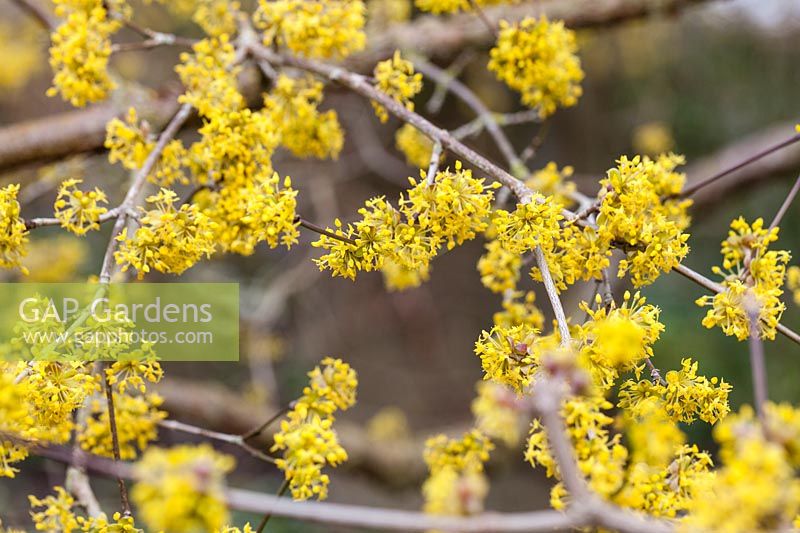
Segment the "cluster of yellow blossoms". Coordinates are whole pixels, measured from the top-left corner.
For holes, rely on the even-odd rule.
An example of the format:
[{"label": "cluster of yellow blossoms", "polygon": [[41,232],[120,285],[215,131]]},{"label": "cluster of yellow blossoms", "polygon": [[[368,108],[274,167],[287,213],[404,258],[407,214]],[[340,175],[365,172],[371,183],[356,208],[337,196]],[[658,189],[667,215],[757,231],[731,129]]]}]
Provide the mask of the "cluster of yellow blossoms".
[{"label": "cluster of yellow blossoms", "polygon": [[0,189],[0,266],[7,268],[19,268],[24,272],[28,271],[20,263],[27,253],[26,246],[28,242],[28,232],[25,223],[20,217],[20,207],[17,197],[19,190],[19,185],[11,184]]},{"label": "cluster of yellow blossoms", "polygon": [[473,2],[470,0],[415,0],[415,5],[421,10],[431,12],[435,14],[444,13],[451,13],[459,11],[471,11],[475,5],[480,7],[506,3],[513,3],[519,0],[476,0]]},{"label": "cluster of yellow blossoms", "polygon": [[334,467],[347,460],[347,453],[339,443],[337,434],[333,428],[334,414],[337,410],[345,410],[354,405],[356,398],[357,377],[355,372],[350,366],[338,359],[326,358],[308,374],[310,383],[303,389],[303,395],[298,399],[275,435],[272,451],[283,451],[282,457],[276,460],[276,464],[284,473],[294,500],[304,500],[309,498],[326,499],[329,477],[321,471],[326,466]]},{"label": "cluster of yellow blossoms", "polygon": [[298,157],[336,158],[343,147],[344,138],[336,111],[330,110],[322,112],[317,109],[323,98],[323,84],[309,76],[294,79],[282,74],[278,78],[272,91],[264,99],[264,105],[273,123],[280,131],[280,143]]},{"label": "cluster of yellow blossoms", "polygon": [[54,487],[55,494],[48,495],[41,499],[29,495],[30,504],[33,509],[44,508],[40,511],[31,511],[31,517],[37,530],[65,533],[81,532],[88,533],[111,532],[118,533],[143,533],[144,530],[136,528],[132,516],[123,516],[119,513],[115,513],[110,521],[105,514],[95,517],[86,517],[75,514],[75,508],[80,506],[68,492],[61,486]]},{"label": "cluster of yellow blossoms", "polygon": [[791,256],[787,250],[768,250],[769,245],[778,239],[779,228],[764,228],[763,219],[757,219],[751,226],[741,217],[732,222],[728,238],[722,243],[723,267],[713,267],[713,273],[724,277],[721,292],[713,296],[703,296],[696,301],[699,306],[712,306],[701,323],[708,328],[718,325],[727,336],[735,335],[739,340],[746,340],[751,334],[751,326],[755,320],[758,324],[758,334],[761,338],[774,339],[778,323],[786,305],[780,300],[786,275],[786,266]]},{"label": "cluster of yellow blossoms", "polygon": [[214,223],[193,204],[175,205],[179,200],[174,192],[168,189],[162,189],[159,193],[146,199],[154,207],[149,210],[142,209],[139,226],[130,238],[126,227],[117,238],[121,243],[115,254],[116,260],[124,272],[130,267],[135,268],[140,279],[153,269],[166,273],[180,274],[195,264],[203,255],[210,256],[214,249]]},{"label": "cluster of yellow blossoms", "polygon": [[263,31],[263,43],[268,46],[276,45],[287,48],[294,53],[313,58],[343,58],[364,48],[366,40],[363,30],[366,19],[366,7],[363,0],[259,0],[259,6],[254,16],[255,27]]},{"label": "cluster of yellow blossoms", "polygon": [[234,468],[235,462],[232,457],[220,454],[206,443],[197,446],[181,445],[168,449],[150,448],[135,466],[136,483],[132,489],[131,496],[139,515],[149,531],[172,531],[176,532],[215,531],[223,527],[228,521],[228,513],[225,501],[225,475]]},{"label": "cluster of yellow blossoms", "polygon": [[434,143],[426,136],[411,124],[405,124],[396,131],[395,140],[397,149],[404,155],[406,160],[409,165],[420,168],[427,168],[431,160]]},{"label": "cluster of yellow blossoms", "polygon": [[448,170],[438,172],[432,185],[423,178],[418,182],[410,178],[412,188],[400,199],[398,209],[381,197],[371,199],[359,211],[362,219],[345,227],[336,219],[335,237],[323,235],[314,245],[325,249],[329,252],[315,261],[321,269],[330,269],[333,275],[354,279],[358,271],[382,270],[387,277],[387,285],[392,288],[416,286],[428,278],[430,262],[442,246],[451,249],[485,230],[493,196],[493,187],[484,185],[484,180],[473,178],[470,170],[462,169],[460,162],[455,163],[455,172]]},{"label": "cluster of yellow blossoms", "polygon": [[685,210],[691,205],[691,201],[673,198],[681,191],[686,176],[673,170],[685,161],[682,156],[667,154],[652,160],[646,156],[633,158],[621,157],[616,168],[609,170],[606,178],[601,181],[600,206],[597,221],[600,238],[613,243],[624,250],[627,256],[619,265],[619,276],[630,272],[632,283],[637,287],[651,283],[663,272],[667,272],[679,264],[689,251],[687,242],[689,235],[683,232],[690,222]]},{"label": "cluster of yellow blossoms", "polygon": [[111,50],[111,35],[121,27],[120,21],[110,19],[107,9],[101,0],[56,0],[56,14],[66,20],[51,34],[50,64],[54,72],[53,87],[46,92],[50,97],[59,94],[73,105],[82,107],[88,103],[103,100],[115,86],[108,73],[107,68]]},{"label": "cluster of yellow blossoms", "polygon": [[61,221],[61,226],[78,235],[85,235],[88,231],[99,229],[99,220],[101,215],[107,212],[107,208],[99,205],[108,203],[105,193],[96,187],[93,191],[84,192],[76,187],[83,181],[79,179],[70,179],[64,181],[60,186],[54,206],[55,217]]},{"label": "cluster of yellow blossoms", "polygon": [[[389,96],[410,111],[414,110],[412,99],[422,88],[422,75],[414,72],[414,67],[411,62],[402,58],[399,51],[395,51],[393,57],[387,60],[379,62],[375,67],[374,74],[377,89]],[[385,123],[388,119],[388,112],[384,107],[373,101],[372,104],[380,121]]]},{"label": "cluster of yellow blossoms", "polygon": [[458,439],[448,439],[444,434],[429,438],[425,445],[424,458],[429,470],[429,476],[422,488],[425,503],[424,508],[426,512],[433,514],[455,515],[459,516],[477,514],[483,510],[483,502],[489,487],[488,481],[484,473],[484,464],[489,458],[493,445],[482,433],[476,430],[471,430]]},{"label": "cluster of yellow blossoms", "polygon": [[584,76],[579,59],[576,55],[577,48],[574,32],[565,28],[563,22],[550,22],[544,15],[541,19],[527,18],[515,25],[501,20],[499,37],[495,46],[490,52],[488,67],[497,77],[511,88],[521,93],[522,103],[539,111],[542,118],[552,115],[557,108],[574,106],[583,92],[580,85]]}]

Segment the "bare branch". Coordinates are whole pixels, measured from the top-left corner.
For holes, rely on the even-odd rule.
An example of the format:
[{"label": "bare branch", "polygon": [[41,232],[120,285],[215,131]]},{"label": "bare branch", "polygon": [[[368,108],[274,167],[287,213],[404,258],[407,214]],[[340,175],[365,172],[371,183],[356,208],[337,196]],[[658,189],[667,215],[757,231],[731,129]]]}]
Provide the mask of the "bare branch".
[{"label": "bare branch", "polygon": [[772,221],[769,227],[770,230],[778,226],[788,210],[800,190],[800,176],[799,174],[793,186],[790,190],[781,206]]},{"label": "bare branch", "polygon": [[158,423],[162,427],[172,430],[194,435],[201,436],[209,439],[234,445],[240,447],[252,456],[265,462],[274,464],[275,459],[245,442],[246,438],[241,435],[231,434],[214,431],[174,420],[164,420]]}]

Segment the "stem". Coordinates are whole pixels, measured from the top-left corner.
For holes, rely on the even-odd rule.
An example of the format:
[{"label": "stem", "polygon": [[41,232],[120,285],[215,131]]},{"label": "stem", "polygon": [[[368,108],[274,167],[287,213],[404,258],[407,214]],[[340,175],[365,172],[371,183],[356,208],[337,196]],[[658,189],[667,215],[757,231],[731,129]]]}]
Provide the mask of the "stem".
[{"label": "stem", "polygon": [[281,409],[263,423],[240,436],[243,441],[249,440],[259,435],[272,424],[279,419],[294,407],[294,402],[291,402]]},{"label": "stem", "polygon": [[439,165],[443,150],[440,142],[435,142],[432,150],[430,162],[426,178],[426,182],[429,187],[433,186],[435,182],[436,176],[438,171]]},{"label": "stem", "polygon": [[750,294],[745,304],[750,324],[750,333],[749,340],[751,372],[752,373],[755,407],[758,416],[762,423],[762,427],[766,428],[764,413],[764,406],[768,400],[767,383],[767,375],[765,363],[765,352],[763,342],[760,336],[759,329],[759,315],[760,307],[754,294]]},{"label": "stem", "polygon": [[[268,512],[263,518],[256,530],[256,533],[262,533],[264,530],[268,522],[272,516],[272,512]],[[276,495],[279,498],[284,495],[289,486],[289,480],[285,479],[283,482]]]},{"label": "stem", "polygon": [[148,156],[143,165],[136,173],[131,186],[119,207],[118,216],[112,231],[104,257],[99,280],[102,285],[110,282],[112,266],[114,262],[113,257],[118,244],[117,237],[125,226],[129,212],[133,207],[137,197],[146,182],[147,177],[155,166],[168,143],[173,139],[192,113],[192,106],[184,103],[175,114],[161,134],[155,146]]},{"label": "stem", "polygon": [[[102,370],[102,376],[104,384],[111,435],[114,461],[117,462],[121,461],[119,439],[115,411],[112,387],[105,372],[105,365]],[[124,480],[118,476],[117,481],[119,490],[122,509],[125,516],[131,516],[131,510],[126,486]]]},{"label": "stem", "polygon": [[194,435],[202,436],[210,439],[235,445],[241,448],[254,457],[265,462],[275,464],[275,459],[246,443],[241,435],[230,434],[218,432],[195,426],[174,420],[162,420],[159,425],[168,429]]},{"label": "stem", "polygon": [[770,230],[778,226],[788,210],[800,190],[800,174],[798,177],[775,216],[769,227]]},{"label": "stem", "polygon": [[781,149],[800,141],[800,134],[796,134],[791,137],[777,144],[767,148],[747,158],[741,162],[701,181],[687,188],[678,195],[678,197],[687,197],[692,195],[699,190],[734,172],[767,156]]},{"label": "stem", "polygon": [[554,283],[541,247],[537,246],[534,250],[535,257],[540,270],[545,288],[556,318],[561,339],[560,343],[562,347],[568,347],[571,342],[571,338],[568,324],[556,287]]},{"label": "stem", "polygon": [[499,35],[497,29],[494,24],[490,21],[485,13],[475,0],[468,0],[471,6],[491,34],[497,39]]},{"label": "stem", "polygon": [[298,215],[295,220],[300,226],[317,233],[355,246],[357,242],[343,235],[339,235],[335,233],[304,219]]}]

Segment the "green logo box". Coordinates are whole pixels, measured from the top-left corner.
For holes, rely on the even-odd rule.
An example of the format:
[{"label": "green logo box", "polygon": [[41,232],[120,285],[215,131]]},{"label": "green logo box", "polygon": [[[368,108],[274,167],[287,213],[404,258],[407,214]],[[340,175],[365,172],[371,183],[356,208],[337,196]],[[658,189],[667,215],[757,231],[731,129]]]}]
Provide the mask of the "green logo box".
[{"label": "green logo box", "polygon": [[0,358],[7,360],[42,360],[83,361],[154,358],[165,361],[239,361],[239,285],[235,283],[120,283],[105,285],[86,283],[0,283]]}]

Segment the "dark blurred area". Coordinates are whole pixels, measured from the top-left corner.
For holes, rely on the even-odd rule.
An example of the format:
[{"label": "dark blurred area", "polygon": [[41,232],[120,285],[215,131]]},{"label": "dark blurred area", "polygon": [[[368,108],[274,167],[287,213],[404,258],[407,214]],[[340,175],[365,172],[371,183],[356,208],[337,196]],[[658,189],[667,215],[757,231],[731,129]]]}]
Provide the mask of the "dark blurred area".
[{"label": "dark blurred area", "polygon": [[[340,419],[365,426],[388,408],[400,408],[415,439],[471,423],[470,404],[482,371],[472,346],[482,330],[490,327],[501,300],[482,287],[476,266],[483,244],[481,238],[436,258],[430,281],[417,289],[394,293],[386,291],[379,273],[360,274],[357,284],[319,272],[309,258],[321,255],[308,245],[315,235],[303,233],[300,244],[289,251],[261,248],[251,257],[219,256],[188,271],[187,281],[239,281],[243,300],[242,362],[235,364],[166,364],[167,376],[221,383],[258,405],[282,405],[298,395],[311,368],[325,355],[341,357],[359,372],[358,404]],[[789,0],[739,0],[703,3],[674,17],[659,15],[617,26],[578,33],[585,76],[584,94],[577,107],[560,111],[548,122],[541,147],[528,166],[536,170],[551,161],[575,167],[579,190],[590,195],[614,159],[660,145],[686,155],[690,181],[705,177],[692,172],[693,164],[737,141],[778,124],[787,124],[786,137],[800,117],[800,2]],[[418,170],[408,167],[393,144],[398,121],[380,125],[366,102],[335,87],[327,92],[325,106],[337,109],[346,132],[346,147],[336,162],[298,161],[281,151],[273,166],[299,189],[299,213],[321,225],[331,224],[336,216],[351,221],[364,200],[380,194],[394,200]],[[660,305],[666,330],[655,346],[655,365],[666,370],[679,367],[682,356],[697,358],[703,374],[723,377],[733,385],[731,401],[733,409],[752,398],[747,345],[699,324],[706,311],[693,303],[705,291],[674,273],[643,289],[648,301]],[[687,266],[712,278],[711,266],[720,263],[719,246],[733,217],[772,219],[800,169],[796,163],[710,199],[694,210]],[[115,204],[123,195],[128,177],[99,153],[82,155],[44,170],[39,166],[20,167],[3,175],[1,181],[29,184],[49,175],[50,186],[34,185],[23,214],[48,215],[58,182],[78,171],[89,184],[103,187]],[[523,460],[521,450],[499,450],[490,470],[492,485],[486,507],[495,510],[527,510],[547,507],[549,482]],[[344,465],[331,474],[331,501],[419,509],[421,479],[393,483],[372,472]],[[25,525],[28,493],[40,494],[63,481],[63,466],[33,457],[23,464],[19,479],[0,481],[0,512],[10,525]],[[50,82],[46,59],[47,35],[39,30],[41,68],[25,86],[0,92],[0,126],[68,109],[59,100],[43,95]],[[178,50],[165,48],[119,55],[113,62],[119,77],[159,91],[178,83],[172,69]],[[800,348],[781,337],[766,345],[771,400],[798,403],[800,395],[793,373],[784,371],[800,364]],[[476,50],[461,78],[496,112],[520,110],[517,98],[486,71],[487,50]],[[274,493],[282,480],[275,469],[241,456],[242,466],[230,483]],[[110,228],[86,237],[87,253],[77,269],[78,278],[97,273]],[[471,120],[475,115],[450,95],[433,122],[452,129]],[[800,251],[800,203],[795,203],[783,220],[779,247]],[[180,33],[198,31],[190,26],[167,27],[160,7],[136,5],[141,22]],[[508,128],[516,149],[521,152],[543,130],[536,124]],[[593,295],[593,284],[571,289],[564,298],[568,312]],[[503,160],[487,135],[468,140],[468,144],[498,163]],[[698,422],[685,430],[702,447],[714,450],[708,425]],[[275,531],[319,531],[323,529],[276,518],[270,526]],[[800,330],[800,313],[788,294],[783,324]],[[114,502],[117,487],[108,480],[94,481],[100,499]],[[24,20],[21,13],[4,3],[0,22],[16,24]],[[434,88],[430,83],[415,102],[422,114]],[[144,89],[130,81],[114,98]],[[53,238],[60,230],[39,230],[32,240]],[[185,436],[164,431],[164,443],[186,440]],[[394,444],[388,439],[373,443],[392,455]],[[548,317],[550,312],[543,291],[536,301]],[[520,288],[541,288],[524,274]],[[443,67],[457,58],[434,58]],[[208,398],[194,398],[200,407]],[[237,523],[254,517],[237,516]]]}]

